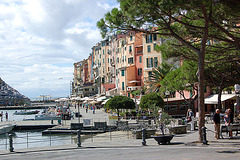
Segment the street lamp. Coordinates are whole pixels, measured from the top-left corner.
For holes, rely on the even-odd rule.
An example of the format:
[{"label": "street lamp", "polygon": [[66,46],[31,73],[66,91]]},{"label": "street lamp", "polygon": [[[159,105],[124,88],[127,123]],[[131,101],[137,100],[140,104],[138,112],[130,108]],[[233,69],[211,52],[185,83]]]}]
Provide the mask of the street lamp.
[{"label": "street lamp", "polygon": [[170,92],[168,91],[166,91],[165,94],[167,97],[167,113],[168,111],[168,98],[170,94]]},{"label": "street lamp", "polygon": [[240,103],[239,97],[240,93],[240,85],[239,84],[235,84],[234,86],[235,90],[236,98],[235,108],[234,106],[237,116],[239,115]]},{"label": "street lamp", "polygon": [[80,113],[79,109],[80,101],[80,97],[77,97],[76,100],[76,104],[74,104],[78,106],[77,107],[78,111],[76,115],[78,116],[78,123],[80,123]]}]

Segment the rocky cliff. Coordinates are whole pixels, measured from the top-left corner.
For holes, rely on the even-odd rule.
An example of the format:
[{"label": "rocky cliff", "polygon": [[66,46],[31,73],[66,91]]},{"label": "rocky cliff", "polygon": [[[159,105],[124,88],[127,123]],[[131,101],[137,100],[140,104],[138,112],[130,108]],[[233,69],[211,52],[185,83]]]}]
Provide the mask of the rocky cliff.
[{"label": "rocky cliff", "polygon": [[28,105],[30,102],[29,98],[21,94],[15,89],[10,86],[6,83],[0,78],[0,106],[11,106],[24,105]]}]

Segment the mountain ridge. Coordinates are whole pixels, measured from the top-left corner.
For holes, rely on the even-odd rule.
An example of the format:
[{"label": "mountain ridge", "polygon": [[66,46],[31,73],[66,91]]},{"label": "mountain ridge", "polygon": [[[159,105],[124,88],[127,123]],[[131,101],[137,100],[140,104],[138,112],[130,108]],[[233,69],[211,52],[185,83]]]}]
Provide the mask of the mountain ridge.
[{"label": "mountain ridge", "polygon": [[18,91],[9,85],[3,80],[2,80],[0,76],[0,106],[11,106],[26,105],[30,103],[30,99],[27,97],[23,95]]}]

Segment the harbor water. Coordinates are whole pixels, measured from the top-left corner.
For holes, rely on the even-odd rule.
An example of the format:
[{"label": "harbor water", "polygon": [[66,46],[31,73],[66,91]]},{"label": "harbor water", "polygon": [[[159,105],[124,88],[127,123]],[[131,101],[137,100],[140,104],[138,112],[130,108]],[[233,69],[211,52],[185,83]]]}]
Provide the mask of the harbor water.
[{"label": "harbor water", "polygon": [[[76,135],[42,135],[42,130],[32,131],[34,130],[30,131],[12,131],[9,133],[13,135],[13,140],[14,148],[17,149],[27,148],[40,147],[57,145],[72,144],[76,144]],[[21,121],[29,119],[34,119],[36,115],[15,115],[13,114],[17,111],[22,111],[20,110],[0,110],[0,113],[3,112],[3,122],[0,122],[0,124],[5,122],[6,120],[6,111],[8,114],[8,122],[13,124],[18,121]],[[9,140],[8,139],[8,135],[0,135],[0,150],[4,150],[8,149]],[[40,111],[39,114],[43,113],[43,109],[37,109]]]}]

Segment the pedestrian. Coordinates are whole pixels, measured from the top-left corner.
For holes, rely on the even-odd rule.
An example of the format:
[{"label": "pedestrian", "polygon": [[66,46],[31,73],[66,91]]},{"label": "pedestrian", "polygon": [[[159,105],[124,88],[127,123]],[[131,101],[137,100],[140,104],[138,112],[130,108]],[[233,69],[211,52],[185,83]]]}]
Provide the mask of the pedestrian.
[{"label": "pedestrian", "polygon": [[218,109],[217,108],[213,116],[213,119],[215,131],[215,139],[219,139],[220,131],[220,110]]},{"label": "pedestrian", "polygon": [[229,138],[232,139],[233,138],[232,135],[232,126],[233,122],[231,120],[232,118],[230,113],[231,111],[232,110],[228,109],[226,110],[226,114],[224,118],[225,122],[225,126],[226,125],[229,132]]},{"label": "pedestrian", "polygon": [[86,113],[88,113],[88,106],[86,106]]},{"label": "pedestrian", "polygon": [[194,131],[194,114],[192,110],[193,109],[188,109],[188,111],[186,117],[188,124],[190,122],[191,127],[191,131]]},{"label": "pedestrian", "polygon": [[1,112],[0,117],[1,117],[1,121],[3,121],[3,112]]},{"label": "pedestrian", "polygon": [[8,121],[8,113],[6,111],[6,121]]},{"label": "pedestrian", "polygon": [[95,114],[95,106],[93,106],[93,114]]}]

